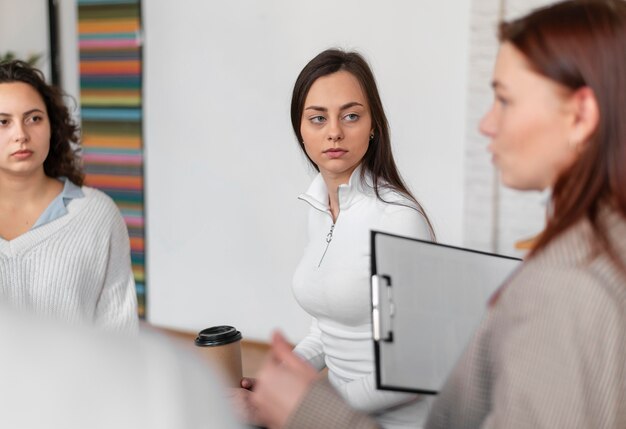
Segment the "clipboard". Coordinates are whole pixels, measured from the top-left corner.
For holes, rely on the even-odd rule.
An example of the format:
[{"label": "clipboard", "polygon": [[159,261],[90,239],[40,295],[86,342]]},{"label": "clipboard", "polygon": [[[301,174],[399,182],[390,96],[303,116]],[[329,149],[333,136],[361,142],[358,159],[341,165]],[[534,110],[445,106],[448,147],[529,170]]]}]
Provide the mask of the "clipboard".
[{"label": "clipboard", "polygon": [[371,231],[371,292],[376,381],[378,389],[434,394],[440,390],[484,315],[489,298],[520,264],[520,259],[399,236],[376,231]]}]

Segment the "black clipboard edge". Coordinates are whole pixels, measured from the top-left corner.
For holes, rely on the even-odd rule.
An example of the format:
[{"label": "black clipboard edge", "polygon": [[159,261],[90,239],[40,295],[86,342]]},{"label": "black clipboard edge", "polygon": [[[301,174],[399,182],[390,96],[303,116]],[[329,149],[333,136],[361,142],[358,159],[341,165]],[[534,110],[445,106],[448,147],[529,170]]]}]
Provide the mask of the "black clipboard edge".
[{"label": "black clipboard edge", "polygon": [[[371,250],[370,255],[370,265],[371,269],[370,282],[372,277],[379,274],[376,264],[376,250],[375,241],[377,235],[384,235],[423,243],[436,246],[441,246],[453,249],[486,255],[500,257],[506,259],[521,261],[520,258],[472,249],[433,242],[428,240],[424,240],[375,230],[370,230],[370,246]],[[381,360],[380,347],[378,340],[373,340],[374,348],[374,359],[376,386],[377,390],[382,390],[433,395],[437,395],[438,391],[433,390],[413,389],[389,385],[382,385],[380,364]],[[370,305],[373,301],[373,289],[370,283]],[[370,315],[373,311],[372,304],[370,307]],[[372,338],[374,339],[374,333],[372,330]],[[375,325],[372,322],[372,327]]]}]

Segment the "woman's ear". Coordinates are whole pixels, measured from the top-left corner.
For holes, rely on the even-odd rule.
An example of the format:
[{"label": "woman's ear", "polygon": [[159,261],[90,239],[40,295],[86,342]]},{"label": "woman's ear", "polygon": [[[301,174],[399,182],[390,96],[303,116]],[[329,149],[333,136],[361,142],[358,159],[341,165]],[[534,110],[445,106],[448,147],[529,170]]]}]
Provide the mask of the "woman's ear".
[{"label": "woman's ear", "polygon": [[598,126],[599,120],[599,110],[597,101],[593,90],[586,86],[575,91],[571,96],[574,118],[572,129],[570,135],[570,141],[571,145],[579,150],[583,149]]}]

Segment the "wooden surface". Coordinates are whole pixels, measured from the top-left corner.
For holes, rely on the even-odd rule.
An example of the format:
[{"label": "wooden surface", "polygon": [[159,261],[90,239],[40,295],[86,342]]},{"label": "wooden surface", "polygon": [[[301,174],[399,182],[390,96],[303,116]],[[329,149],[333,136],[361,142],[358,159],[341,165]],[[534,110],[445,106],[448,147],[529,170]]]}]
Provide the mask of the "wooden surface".
[{"label": "wooden surface", "polygon": [[[269,349],[269,344],[261,342],[241,340],[242,354],[242,372],[245,377],[254,377],[263,363]],[[194,347],[194,340],[197,333],[186,332],[157,327],[144,322],[140,325],[142,330],[152,330],[163,334],[183,344],[188,345],[193,351]]]}]

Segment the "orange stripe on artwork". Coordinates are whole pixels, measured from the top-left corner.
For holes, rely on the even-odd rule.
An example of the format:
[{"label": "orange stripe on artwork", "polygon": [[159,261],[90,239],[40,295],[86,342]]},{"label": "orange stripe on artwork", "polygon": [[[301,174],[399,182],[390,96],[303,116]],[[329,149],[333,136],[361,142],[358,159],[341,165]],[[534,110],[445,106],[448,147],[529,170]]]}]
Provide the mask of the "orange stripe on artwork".
[{"label": "orange stripe on artwork", "polygon": [[131,250],[140,250],[138,251],[144,250],[144,239],[140,237],[130,237],[130,244]]},{"label": "orange stripe on artwork", "polygon": [[105,175],[87,174],[85,180],[86,184],[93,187],[112,188],[121,188],[142,189],[143,183],[143,178],[139,176],[136,177],[132,176],[115,176]]},{"label": "orange stripe on artwork", "polygon": [[137,137],[115,136],[91,136],[87,135],[83,137],[82,145],[85,147],[110,148],[140,149],[142,148],[142,143],[141,138]]},{"label": "orange stripe on artwork", "polygon": [[113,19],[93,21],[87,20],[79,21],[78,28],[78,32],[83,34],[94,33],[124,33],[135,32],[139,30],[139,21],[135,18],[131,19],[125,19],[111,20]]},{"label": "orange stripe on artwork", "polygon": [[131,60],[127,61],[84,61],[80,63],[80,74],[108,74],[112,73],[117,74],[139,74],[141,71],[141,65],[139,61],[135,60]]}]

